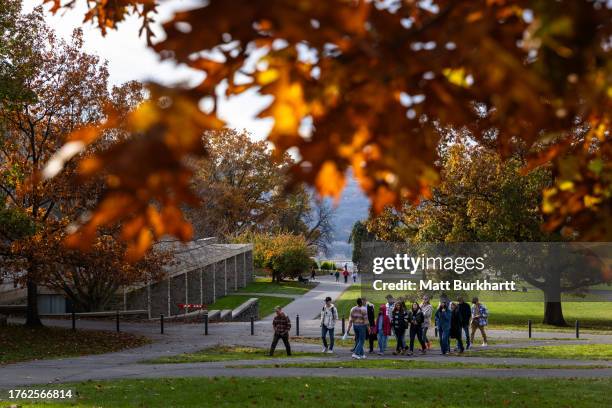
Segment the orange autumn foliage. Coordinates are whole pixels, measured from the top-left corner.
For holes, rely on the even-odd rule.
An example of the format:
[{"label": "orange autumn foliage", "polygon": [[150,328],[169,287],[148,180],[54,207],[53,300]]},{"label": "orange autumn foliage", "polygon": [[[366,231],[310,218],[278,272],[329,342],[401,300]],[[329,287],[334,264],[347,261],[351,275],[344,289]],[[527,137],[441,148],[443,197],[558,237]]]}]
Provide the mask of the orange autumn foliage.
[{"label": "orange autumn foliage", "polygon": [[[193,9],[179,12],[163,25],[165,38],[155,43],[150,28],[156,4],[149,0],[88,1],[85,21],[93,22],[105,33],[132,12],[139,16],[151,47],[160,56],[205,72],[205,80],[191,89],[152,87],[152,101],[140,106],[125,126],[139,136],[94,158],[85,174],[111,169],[114,176],[108,183],[115,201],[102,202],[92,220],[80,231],[86,239],[99,226],[131,218],[139,220],[125,237],[143,248],[162,231],[186,239],[189,235],[181,216],[170,217],[179,225],[173,230],[166,220],[156,224],[147,215],[147,200],[156,200],[174,213],[182,202],[191,202],[187,189],[189,174],[182,166],[185,155],[204,155],[195,142],[204,131],[223,126],[216,115],[217,85],[227,81],[226,97],[253,89],[274,99],[259,115],[275,120],[269,139],[280,154],[296,147],[301,160],[292,167],[293,183],[305,181],[317,187],[321,193],[338,196],[344,184],[344,175],[349,166],[377,211],[405,200],[417,202],[438,182],[437,150],[441,136],[450,129],[467,129],[476,141],[507,155],[519,148],[530,151],[534,164],[552,164],[557,186],[545,192],[546,227],[580,233],[581,239],[610,239],[612,235],[609,114],[612,103],[612,68],[611,59],[612,11],[603,1],[527,1],[495,0],[466,1],[434,0],[426,4],[417,1],[315,0],[210,0]],[[312,122],[311,134],[304,138],[298,130],[305,122]],[[213,101],[209,114],[199,109],[201,100]],[[59,0],[43,0],[57,10],[67,4]],[[86,140],[77,132],[73,139]]]}]

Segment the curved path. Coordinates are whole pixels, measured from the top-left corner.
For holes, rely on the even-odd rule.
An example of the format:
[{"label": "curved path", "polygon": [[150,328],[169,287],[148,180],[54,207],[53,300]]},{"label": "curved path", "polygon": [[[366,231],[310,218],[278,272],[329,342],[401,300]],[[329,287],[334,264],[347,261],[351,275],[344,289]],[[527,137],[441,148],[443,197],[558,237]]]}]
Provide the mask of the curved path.
[{"label": "curved path", "polygon": [[[422,369],[393,369],[391,375],[388,370],[361,368],[276,368],[274,364],[293,362],[340,361],[350,360],[350,353],[348,349],[337,348],[337,355],[331,356],[286,359],[281,358],[203,363],[169,364],[141,364],[144,360],[196,351],[219,344],[228,345],[248,345],[258,347],[268,347],[271,337],[271,323],[269,318],[255,323],[255,335],[250,336],[250,323],[218,323],[209,325],[209,335],[205,337],[203,324],[166,323],[164,336],[159,333],[159,323],[121,323],[122,331],[147,336],[153,340],[152,344],[137,348],[108,354],[51,360],[34,361],[0,366],[0,388],[49,383],[61,383],[74,381],[131,378],[150,378],[200,376],[247,376],[251,377],[288,376],[390,376],[417,377],[425,375],[437,376],[530,377],[575,377],[612,378],[612,361],[513,358],[442,356],[433,353],[411,358],[437,362],[451,362],[529,365],[583,365],[604,366],[608,368],[576,369],[561,368],[543,369],[532,368],[498,369],[450,368]],[[325,296],[336,298],[349,286],[324,276],[318,286],[285,307],[285,311],[294,319],[297,313],[304,317],[299,324],[301,336],[318,337],[320,332],[319,323],[314,318],[319,312]],[[512,343],[492,345],[488,348],[520,347],[551,344],[578,344],[601,343],[612,344],[612,335],[584,334],[581,340],[569,340],[573,334],[569,332],[539,332],[535,335],[543,340],[527,340],[525,332],[515,331],[489,330],[490,338],[509,340],[514,339]],[[80,329],[114,330],[115,321],[99,320],[95,321],[79,320],[76,325]],[[292,348],[297,351],[320,352],[320,345],[293,343]],[[46,325],[70,327],[71,322],[66,320],[45,320]],[[271,367],[245,368],[227,368],[226,366],[243,366],[269,364]],[[553,340],[552,337],[569,339],[563,341]]]}]

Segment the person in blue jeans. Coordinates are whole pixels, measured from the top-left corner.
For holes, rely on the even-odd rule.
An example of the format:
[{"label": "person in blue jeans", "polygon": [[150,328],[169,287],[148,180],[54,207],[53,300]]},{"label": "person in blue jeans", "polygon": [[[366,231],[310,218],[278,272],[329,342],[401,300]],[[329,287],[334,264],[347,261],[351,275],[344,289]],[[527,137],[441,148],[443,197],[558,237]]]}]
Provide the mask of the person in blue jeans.
[{"label": "person in blue jeans", "polygon": [[[325,297],[325,303],[322,309],[320,319],[321,332],[321,336],[323,344],[323,353],[333,353],[334,343],[334,332],[335,324],[338,319],[338,313],[336,307],[332,303],[331,297]],[[329,346],[326,339],[326,338],[329,333]]]},{"label": "person in blue jeans", "polygon": [[347,331],[343,337],[345,340],[352,326],[355,333],[356,339],[356,343],[352,358],[357,359],[365,359],[366,357],[364,351],[364,344],[367,334],[367,325],[368,321],[366,308],[363,304],[363,300],[359,297],[356,301],[357,305],[352,308],[350,312],[349,325]]},{"label": "person in blue jeans", "polygon": [[451,325],[452,313],[448,306],[446,302],[441,302],[441,303],[435,315],[435,319],[436,325],[438,329],[440,341],[441,350],[441,354],[445,355],[450,352],[450,333]]}]

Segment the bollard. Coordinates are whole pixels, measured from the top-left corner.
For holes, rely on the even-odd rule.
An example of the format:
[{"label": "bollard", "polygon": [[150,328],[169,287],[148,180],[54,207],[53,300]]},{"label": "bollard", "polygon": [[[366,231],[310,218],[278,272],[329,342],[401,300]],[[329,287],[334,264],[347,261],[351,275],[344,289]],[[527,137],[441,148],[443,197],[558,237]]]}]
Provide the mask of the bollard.
[{"label": "bollard", "polygon": [[161,334],[164,334],[164,315],[162,314],[160,314],[160,326]]},{"label": "bollard", "polygon": [[438,336],[438,329],[436,326],[435,329],[434,334],[437,339]]},{"label": "bollard", "polygon": [[296,336],[299,336],[299,315],[300,314],[296,315]]},{"label": "bollard", "polygon": [[530,320],[532,319],[528,320],[528,337],[531,338],[532,338],[532,320]]},{"label": "bollard", "polygon": [[579,337],[579,322],[577,319],[575,323],[576,338],[578,339]]},{"label": "bollard", "polygon": [[346,332],[345,331],[345,317],[342,317],[342,334],[343,336]]},{"label": "bollard", "polygon": [[116,331],[119,332],[120,332],[120,320],[119,311],[116,311]]},{"label": "bollard", "polygon": [[254,317],[251,317],[250,322],[251,331],[251,335],[254,335]]},{"label": "bollard", "polygon": [[73,310],[71,315],[72,321],[72,330],[75,331],[76,329],[76,316],[74,310]]},{"label": "bollard", "polygon": [[208,335],[208,323],[209,323],[208,319],[208,315],[207,313],[204,317],[205,333],[203,334]]}]

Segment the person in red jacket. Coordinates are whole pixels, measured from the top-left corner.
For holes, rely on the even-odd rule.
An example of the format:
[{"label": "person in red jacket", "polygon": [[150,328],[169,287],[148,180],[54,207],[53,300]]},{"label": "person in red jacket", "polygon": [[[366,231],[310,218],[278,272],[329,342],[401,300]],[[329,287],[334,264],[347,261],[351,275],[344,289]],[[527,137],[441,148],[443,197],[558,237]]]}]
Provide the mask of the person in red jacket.
[{"label": "person in red jacket", "polygon": [[378,315],[376,320],[376,324],[371,327],[371,333],[377,335],[378,344],[379,350],[378,355],[384,355],[385,349],[386,349],[388,336],[392,335],[391,334],[391,322],[389,316],[387,312],[387,308],[386,303],[380,306]]}]

